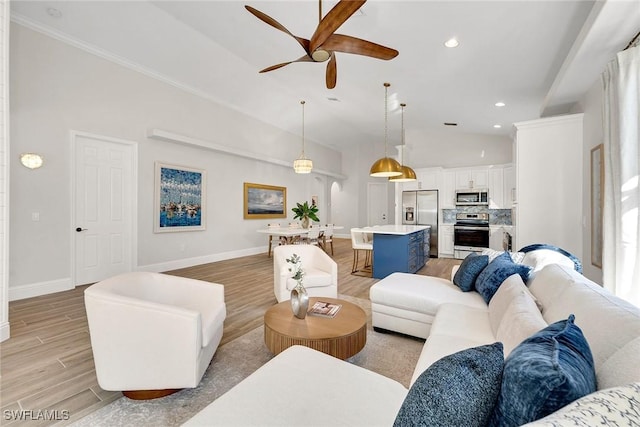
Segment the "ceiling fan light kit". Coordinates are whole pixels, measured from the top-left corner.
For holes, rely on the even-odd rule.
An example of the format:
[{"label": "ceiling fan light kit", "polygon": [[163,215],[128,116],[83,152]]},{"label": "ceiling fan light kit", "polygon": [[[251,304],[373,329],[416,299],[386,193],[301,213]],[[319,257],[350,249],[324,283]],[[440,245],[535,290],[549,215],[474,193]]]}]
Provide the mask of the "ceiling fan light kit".
[{"label": "ceiling fan light kit", "polygon": [[401,168],[402,172],[401,175],[390,177],[388,181],[397,182],[408,182],[417,180],[416,174],[414,170],[408,166],[404,164],[404,154],[406,146],[405,142],[404,133],[404,109],[406,106],[405,102],[400,104],[402,111],[401,109],[402,114],[401,139],[402,144],[401,159]]},{"label": "ceiling fan light kit", "polygon": [[303,174],[307,174],[311,172],[313,167],[313,164],[311,159],[306,158],[305,153],[304,123],[304,108],[305,102],[304,100],[300,102],[302,106],[302,151],[300,157],[293,162],[293,166],[295,173]]},{"label": "ceiling fan light kit", "polygon": [[377,160],[370,168],[370,176],[375,177],[392,177],[402,175],[402,165],[394,159],[387,156],[388,122],[387,118],[388,114],[388,98],[387,94],[390,83],[384,83],[385,91],[385,126],[384,135],[385,157]]},{"label": "ceiling fan light kit", "polygon": [[245,5],[246,9],[255,16],[267,24],[287,34],[295,39],[305,52],[304,56],[294,60],[273,65],[260,71],[262,73],[275,70],[296,62],[325,62],[329,60],[326,70],[326,85],[329,90],[335,88],[337,79],[337,67],[336,52],[355,54],[386,60],[390,60],[398,55],[398,51],[369,41],[350,36],[334,33],[343,23],[362,7],[366,0],[341,0],[322,18],[322,2],[319,0],[319,23],[311,38],[307,39],[294,35],[285,27],[274,19],[250,6]]}]

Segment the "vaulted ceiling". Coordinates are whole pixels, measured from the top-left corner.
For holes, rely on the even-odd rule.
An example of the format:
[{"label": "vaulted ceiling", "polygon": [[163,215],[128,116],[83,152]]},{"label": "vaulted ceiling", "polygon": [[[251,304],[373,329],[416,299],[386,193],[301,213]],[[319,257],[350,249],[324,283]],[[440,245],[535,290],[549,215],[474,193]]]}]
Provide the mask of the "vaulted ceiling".
[{"label": "vaulted ceiling", "polygon": [[[274,18],[294,34],[309,39],[319,22],[317,0],[291,1],[234,0],[230,1],[13,1],[11,5],[13,20],[157,77],[292,132],[301,133],[300,100],[306,100],[305,131],[307,138],[340,150],[349,144],[382,139],[384,128],[384,81],[389,83],[389,130],[400,128],[399,103],[406,102],[405,119],[406,129],[442,129],[446,121],[459,124],[450,131],[500,136],[509,135],[511,123],[569,111],[573,105],[596,80],[606,64],[638,30],[640,15],[637,1],[554,0],[550,1],[394,1],[370,0],[337,31],[397,49],[400,53],[395,59],[384,61],[357,55],[337,53],[337,87],[329,91],[325,85],[325,63],[296,63],[262,75],[257,72],[268,66],[298,58],[304,54],[300,45],[292,38],[257,19],[243,7],[246,3]],[[454,36],[461,43],[455,48],[446,48],[443,43]],[[337,2],[323,1],[324,14]],[[505,107],[495,107],[498,101],[506,103]]]}]

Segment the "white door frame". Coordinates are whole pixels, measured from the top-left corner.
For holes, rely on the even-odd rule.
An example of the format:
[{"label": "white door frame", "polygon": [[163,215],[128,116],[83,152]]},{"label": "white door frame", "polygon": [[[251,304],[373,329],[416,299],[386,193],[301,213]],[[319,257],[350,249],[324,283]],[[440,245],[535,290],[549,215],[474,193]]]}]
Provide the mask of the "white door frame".
[{"label": "white door frame", "polygon": [[69,229],[71,244],[70,269],[71,283],[75,289],[76,283],[76,255],[77,251],[76,226],[76,205],[77,201],[76,186],[76,172],[77,164],[76,154],[77,137],[83,137],[100,140],[107,142],[132,146],[133,161],[131,177],[132,175],[133,188],[131,194],[131,211],[133,218],[132,222],[131,251],[131,266],[134,271],[137,267],[138,237],[137,219],[138,215],[138,142],[126,140],[87,132],[72,130],[70,131],[71,179],[71,211]]}]

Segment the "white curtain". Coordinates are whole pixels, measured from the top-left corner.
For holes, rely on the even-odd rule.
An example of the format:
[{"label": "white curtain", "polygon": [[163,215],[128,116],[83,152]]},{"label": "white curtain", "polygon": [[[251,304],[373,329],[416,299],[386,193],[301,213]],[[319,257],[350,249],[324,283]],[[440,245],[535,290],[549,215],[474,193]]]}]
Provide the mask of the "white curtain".
[{"label": "white curtain", "polygon": [[604,186],[605,190],[604,217],[603,278],[604,286],[620,297],[640,306],[640,217],[639,213],[640,193],[639,179],[640,165],[640,45],[618,53],[615,59],[609,63],[602,76],[604,88],[604,104],[603,113],[604,131],[605,173]]}]

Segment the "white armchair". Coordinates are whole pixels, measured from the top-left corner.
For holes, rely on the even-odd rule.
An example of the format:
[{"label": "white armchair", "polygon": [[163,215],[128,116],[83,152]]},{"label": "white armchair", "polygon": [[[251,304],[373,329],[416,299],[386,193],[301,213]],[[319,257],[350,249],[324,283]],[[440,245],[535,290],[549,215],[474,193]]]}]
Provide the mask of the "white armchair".
[{"label": "white armchair", "polygon": [[164,396],[183,388],[192,388],[198,385],[222,338],[226,310],[223,285],[181,277],[149,272],[134,272],[116,276],[94,284],[85,290],[84,297],[98,383],[104,390],[121,391],[131,399],[146,399]]},{"label": "white armchair", "polygon": [[274,291],[277,301],[280,302],[290,299],[290,292],[297,283],[291,277],[291,273],[289,269],[292,265],[286,262],[286,259],[291,257],[294,253],[299,255],[301,259],[301,265],[305,272],[303,284],[306,289],[309,296],[316,297],[321,296],[333,298],[337,298],[337,274],[338,270],[337,263],[319,247],[314,245],[284,245],[274,248]]}]

